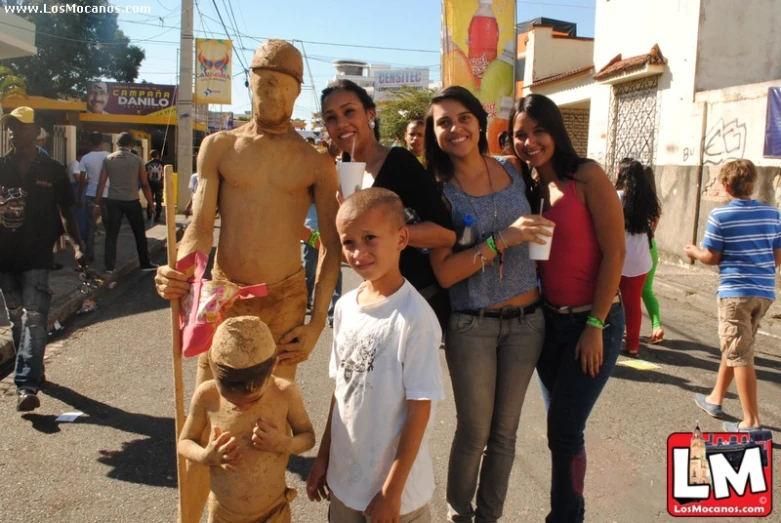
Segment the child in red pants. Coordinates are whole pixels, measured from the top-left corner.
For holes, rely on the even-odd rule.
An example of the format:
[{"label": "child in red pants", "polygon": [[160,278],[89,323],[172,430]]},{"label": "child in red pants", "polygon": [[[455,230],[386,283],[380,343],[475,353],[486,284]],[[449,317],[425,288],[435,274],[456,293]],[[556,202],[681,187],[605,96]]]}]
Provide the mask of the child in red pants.
[{"label": "child in red pants", "polygon": [[650,250],[652,224],[658,220],[660,213],[660,205],[641,163],[626,157],[620,164],[616,187],[624,209],[626,247],[626,254],[619,287],[624,307],[626,320],[626,352],[633,356],[639,353],[639,337],[642,320],[641,302],[643,289],[647,276],[653,265]]}]

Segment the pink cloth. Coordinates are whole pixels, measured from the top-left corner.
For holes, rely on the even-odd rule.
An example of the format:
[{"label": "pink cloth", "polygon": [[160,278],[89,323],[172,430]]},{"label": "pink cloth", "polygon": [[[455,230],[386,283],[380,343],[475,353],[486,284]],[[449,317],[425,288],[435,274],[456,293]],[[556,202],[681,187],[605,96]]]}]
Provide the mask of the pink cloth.
[{"label": "pink cloth", "polygon": [[263,297],[267,295],[267,286],[263,284],[241,287],[227,280],[204,280],[204,276],[208,262],[208,256],[199,250],[177,261],[176,270],[186,274],[193,274],[188,280],[191,284],[190,294],[181,300],[180,321],[182,340],[182,354],[187,357],[196,356],[208,350],[217,327],[222,321],[225,313],[237,299]]}]

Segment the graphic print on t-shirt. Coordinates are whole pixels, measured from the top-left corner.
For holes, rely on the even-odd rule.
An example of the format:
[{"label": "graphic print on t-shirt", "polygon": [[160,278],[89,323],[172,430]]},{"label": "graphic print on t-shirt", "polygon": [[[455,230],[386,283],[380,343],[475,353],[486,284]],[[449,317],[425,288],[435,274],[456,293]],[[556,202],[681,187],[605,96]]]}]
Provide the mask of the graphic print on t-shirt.
[{"label": "graphic print on t-shirt", "polygon": [[22,189],[18,187],[8,187],[0,186],[0,227],[13,230],[17,229],[22,226],[25,218],[26,201],[27,193]]},{"label": "graphic print on t-shirt", "polygon": [[163,164],[159,162],[149,162],[147,165],[149,180],[157,182],[162,180],[164,168]]},{"label": "graphic print on t-shirt", "polygon": [[342,343],[345,349],[345,353],[341,363],[345,382],[347,386],[345,394],[345,403],[349,404],[353,395],[358,392],[359,388],[364,389],[367,385],[366,380],[368,373],[374,371],[374,363],[378,345],[376,333],[370,333],[354,331],[346,334]]}]

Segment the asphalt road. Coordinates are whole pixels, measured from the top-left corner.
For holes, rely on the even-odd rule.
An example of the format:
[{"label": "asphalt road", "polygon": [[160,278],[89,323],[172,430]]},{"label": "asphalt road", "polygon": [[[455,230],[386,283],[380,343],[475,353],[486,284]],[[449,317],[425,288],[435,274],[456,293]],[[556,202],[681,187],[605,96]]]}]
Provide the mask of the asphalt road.
[{"label": "asphalt road", "polygon": [[[15,412],[15,398],[10,376],[0,382],[0,507],[0,520],[6,523],[63,522],[173,522],[176,518],[176,492],[173,413],[174,405],[169,341],[170,315],[165,303],[154,295],[151,274],[134,273],[98,303],[98,310],[75,319],[63,335],[49,343],[46,370],[49,382],[41,394],[42,408],[24,417]],[[662,305],[668,341],[662,346],[643,350],[642,357],[660,367],[649,372],[617,367],[591,417],[586,435],[589,466],[586,481],[586,521],[598,523],[642,523],[675,521],[666,511],[666,439],[671,432],[691,430],[698,421],[706,432],[720,430],[720,422],[707,417],[693,403],[694,392],[706,392],[713,382],[719,359],[715,319],[679,303],[663,300]],[[547,511],[550,469],[542,404],[535,378],[527,393],[517,445],[517,454],[503,520],[508,523],[542,522]],[[773,430],[775,440],[781,443],[781,341],[761,336],[757,349],[760,408],[764,424]],[[298,381],[319,437],[324,426],[332,385],[326,373],[332,331],[326,327],[309,362],[300,368]],[[432,503],[435,522],[445,521],[444,487],[449,449],[456,418],[451,396],[439,405],[431,443],[438,487]],[[294,522],[325,522],[327,506],[308,502],[304,489],[305,479],[316,450],[290,460],[288,483],[300,490],[293,507]],[[186,396],[191,395],[195,361],[185,362]],[[723,405],[727,413],[738,416],[741,408],[734,392]],[[781,503],[781,468],[775,460],[774,500]],[[74,410],[85,413],[73,422],[56,422],[55,417]],[[346,289],[356,286],[357,277],[345,268]],[[767,521],[781,521],[779,506]],[[451,388],[442,358],[446,391]],[[645,319],[644,335],[651,330]]]}]

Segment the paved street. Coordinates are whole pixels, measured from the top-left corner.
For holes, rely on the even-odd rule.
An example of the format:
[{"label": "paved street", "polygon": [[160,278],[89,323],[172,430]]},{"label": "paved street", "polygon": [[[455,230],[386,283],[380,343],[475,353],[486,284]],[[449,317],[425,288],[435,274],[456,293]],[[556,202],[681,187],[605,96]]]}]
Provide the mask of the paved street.
[{"label": "paved street", "polygon": [[[10,376],[0,384],[0,427],[0,458],[2,521],[7,523],[62,522],[175,522],[176,504],[172,383],[169,342],[170,317],[165,303],[153,294],[152,275],[134,272],[98,302],[99,310],[74,319],[62,337],[52,341],[48,350],[46,371],[49,382],[42,394],[42,407],[32,415],[20,416],[14,411],[15,399]],[[637,523],[674,521],[666,512],[665,442],[670,432],[690,430],[698,420],[705,431],[718,430],[721,423],[706,416],[693,403],[694,392],[706,392],[713,381],[718,364],[716,319],[676,301],[662,300],[668,340],[662,347],[642,350],[643,359],[661,365],[657,371],[640,371],[618,366],[591,418],[587,433],[589,468],[586,485],[587,521],[598,523]],[[543,410],[537,383],[533,381],[527,394],[517,446],[517,455],[503,521],[508,523],[541,522],[546,512],[550,466],[546,447]],[[757,352],[760,408],[764,424],[773,430],[776,441],[781,443],[781,341],[761,336]],[[326,328],[309,363],[300,368],[299,382],[318,435],[322,432],[332,387],[326,371],[332,332]],[[449,448],[456,418],[451,397],[439,405],[432,443],[438,486],[432,508],[437,522],[445,520],[444,486]],[[294,522],[325,522],[326,507],[306,501],[303,482],[315,450],[291,460],[288,482],[299,489],[299,497],[294,503]],[[190,396],[194,375],[194,361],[185,362],[186,397]],[[776,506],[781,500],[781,468],[776,457],[774,491]],[[73,410],[85,413],[73,423],[57,423],[54,417]],[[724,404],[725,412],[737,416],[741,410],[734,392]],[[357,285],[357,277],[345,268],[347,289]],[[781,508],[777,507],[769,520],[779,521]],[[644,335],[650,330],[646,320]]]}]

